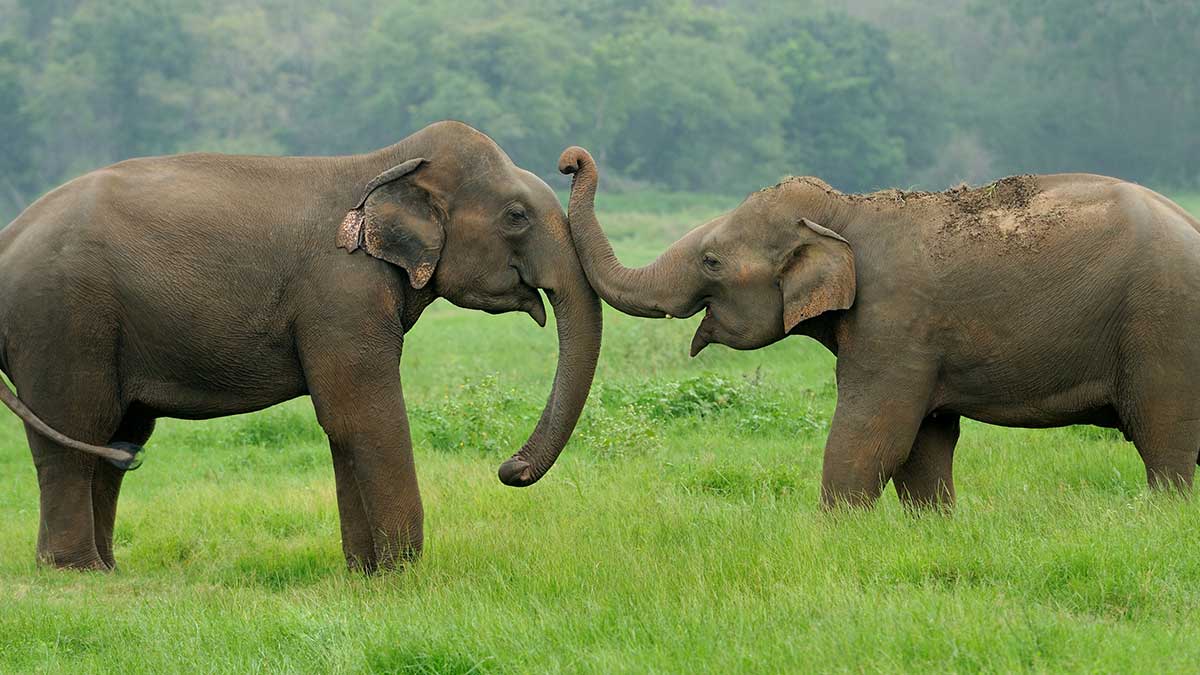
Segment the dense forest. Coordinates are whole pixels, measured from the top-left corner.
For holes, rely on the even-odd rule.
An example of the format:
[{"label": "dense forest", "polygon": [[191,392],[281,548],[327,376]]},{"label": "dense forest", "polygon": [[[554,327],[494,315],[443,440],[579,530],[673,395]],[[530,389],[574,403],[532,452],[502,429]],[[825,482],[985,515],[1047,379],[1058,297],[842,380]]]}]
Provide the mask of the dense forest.
[{"label": "dense forest", "polygon": [[761,2],[750,0],[513,0],[430,3],[342,0],[335,9],[315,0],[0,0],[0,216],[6,221],[47,189],[75,175],[126,157],[197,150],[278,154],[348,154],[390,144],[432,120],[455,117],[488,132],[522,165],[549,176],[565,145],[584,144],[601,160],[609,191],[641,187],[737,194],[789,174],[812,173],[847,191],[889,186],[937,188],[1014,172],[1095,171],[1162,186],[1195,187],[1200,181],[1200,8],[1196,0],[1006,0],[881,0]]}]

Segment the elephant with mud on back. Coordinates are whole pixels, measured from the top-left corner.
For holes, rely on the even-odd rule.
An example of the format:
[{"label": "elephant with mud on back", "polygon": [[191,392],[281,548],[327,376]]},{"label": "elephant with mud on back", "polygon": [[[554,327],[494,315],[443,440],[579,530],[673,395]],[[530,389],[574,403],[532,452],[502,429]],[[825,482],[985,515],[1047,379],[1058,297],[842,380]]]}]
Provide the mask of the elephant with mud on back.
[{"label": "elephant with mud on back", "polygon": [[705,311],[690,347],[693,356],[711,342],[751,350],[793,335],[812,336],[836,355],[837,404],[825,450],[821,492],[824,505],[872,505],[890,480],[905,504],[946,508],[953,504],[952,460],[962,417],[1005,426],[1041,428],[1077,424],[1119,428],[1141,453],[1150,487],[1190,491],[1200,448],[1200,222],[1168,199],[1144,187],[1101,175],[1073,174],[1010,177],[981,188],[929,193],[885,191],[868,195],[843,194],[816,178],[794,178],[750,195],[736,209],[695,228],[643,269],[625,268],[616,258],[593,212],[598,170],[587,151],[570,147],[560,159],[560,171],[574,174],[569,210],[573,239],[587,275],[600,297],[620,311],[640,317],[686,317]]},{"label": "elephant with mud on back", "polygon": [[571,434],[590,388],[602,335],[599,303],[576,258],[562,208],[553,192],[536,176],[516,166],[490,138],[462,123],[441,121],[375,153],[340,157],[256,157],[196,154],[130,160],[79,177],[41,198],[0,233],[0,366],[19,391],[0,386],[0,398],[25,421],[40,488],[38,559],[58,567],[108,569],[114,566],[112,539],[118,494],[126,469],[135,468],[157,417],[204,419],[253,411],[309,394],[320,422],[330,439],[344,552],[350,567],[368,571],[395,566],[419,554],[423,539],[423,516],[398,368],[404,337],[434,298],[492,313],[523,311],[545,325],[540,288],[554,305],[559,337],[559,361],[550,398],[528,442],[499,469],[503,482],[527,486],[548,471]]}]

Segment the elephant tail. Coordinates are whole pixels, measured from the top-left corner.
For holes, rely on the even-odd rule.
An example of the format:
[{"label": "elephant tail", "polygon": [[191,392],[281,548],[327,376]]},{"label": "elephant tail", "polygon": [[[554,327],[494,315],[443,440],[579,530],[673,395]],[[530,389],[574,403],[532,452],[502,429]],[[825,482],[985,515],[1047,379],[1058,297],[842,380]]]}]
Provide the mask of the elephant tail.
[{"label": "elephant tail", "polygon": [[101,457],[121,469],[128,471],[138,468],[143,461],[144,451],[141,446],[118,442],[106,447],[84,443],[70,438],[51,427],[30,410],[4,381],[0,379],[0,400],[38,434],[64,447]]}]

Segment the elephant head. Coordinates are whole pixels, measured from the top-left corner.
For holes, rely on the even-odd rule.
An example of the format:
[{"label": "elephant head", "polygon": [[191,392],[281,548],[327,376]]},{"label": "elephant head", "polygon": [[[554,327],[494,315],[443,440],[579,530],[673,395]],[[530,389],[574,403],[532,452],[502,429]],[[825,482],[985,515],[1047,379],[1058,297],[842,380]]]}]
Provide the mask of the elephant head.
[{"label": "elephant head", "polygon": [[566,216],[554,192],[535,175],[516,166],[492,139],[463,123],[443,122],[429,126],[389,149],[393,164],[363,187],[358,204],[345,217],[336,242],[351,253],[359,248],[404,270],[413,289],[429,289],[459,306],[494,313],[523,310],[544,327],[547,316],[538,289],[544,292],[554,308],[559,340],[559,358],[552,390],[538,424],[525,445],[499,468],[500,481],[512,486],[530,486],[549,470],[571,435],[589,392],[599,352],[602,327],[599,301],[585,277],[571,241]]},{"label": "elephant head", "polygon": [[688,317],[703,309],[707,310],[690,346],[692,357],[712,342],[740,349],[755,349],[776,342],[805,321],[827,312],[847,309],[854,303],[856,287],[854,254],[849,243],[840,235],[808,218],[825,210],[805,208],[801,186],[788,184],[751,194],[734,210],[693,229],[646,267],[631,269],[620,264],[596,218],[593,205],[599,173],[591,156],[580,147],[567,148],[560,159],[559,171],[574,175],[569,207],[572,236],[589,281],[603,299],[618,310],[636,316],[657,318]]}]

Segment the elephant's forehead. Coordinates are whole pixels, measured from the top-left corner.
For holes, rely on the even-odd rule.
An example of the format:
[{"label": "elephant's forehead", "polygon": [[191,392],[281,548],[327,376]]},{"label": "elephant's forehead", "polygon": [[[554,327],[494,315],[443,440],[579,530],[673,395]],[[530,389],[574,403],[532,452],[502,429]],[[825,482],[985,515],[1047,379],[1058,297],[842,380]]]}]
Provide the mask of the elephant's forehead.
[{"label": "elephant's forehead", "polygon": [[466,164],[460,161],[448,167],[457,171],[461,177],[460,190],[471,190],[494,189],[493,185],[499,181],[514,181],[513,173],[516,167],[511,163],[492,157],[483,156],[473,163]]},{"label": "elephant's forehead", "polygon": [[781,187],[776,187],[751,194],[738,210],[739,219],[745,219],[747,225],[752,221],[772,221],[784,217],[790,208],[789,199],[790,195]]},{"label": "elephant's forehead", "polygon": [[819,204],[829,197],[841,194],[819,178],[805,176],[788,178],[774,186],[760,190],[748,196],[742,206],[756,217],[762,219],[795,219],[797,209],[804,205]]},{"label": "elephant's forehead", "polygon": [[791,214],[792,208],[782,200],[776,199],[769,200],[755,199],[744,204],[730,216],[726,235],[746,245],[758,245],[771,241],[782,225],[794,219]]}]

